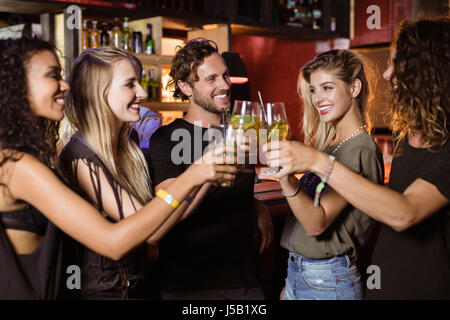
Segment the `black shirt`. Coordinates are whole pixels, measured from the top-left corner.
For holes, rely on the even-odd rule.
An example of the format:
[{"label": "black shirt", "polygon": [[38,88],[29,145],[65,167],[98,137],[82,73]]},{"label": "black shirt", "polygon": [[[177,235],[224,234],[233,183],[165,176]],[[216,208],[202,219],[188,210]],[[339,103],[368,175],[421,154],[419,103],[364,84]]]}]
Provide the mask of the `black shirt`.
[{"label": "black shirt", "polygon": [[[370,299],[450,299],[450,206],[449,202],[446,206],[418,224],[402,232],[397,232],[386,225],[382,225],[373,255],[372,264],[380,266],[381,275],[381,289],[367,290]],[[391,169],[389,187],[401,193],[418,178],[423,179],[437,187],[440,193],[450,200],[450,141],[443,148],[435,147],[431,150],[411,147],[405,139],[400,146],[398,154],[394,157]]]},{"label": "black shirt", "polygon": [[[79,298],[88,298],[97,296],[104,297],[104,295],[113,296],[117,298],[126,298],[128,294],[129,284],[133,287],[138,279],[142,278],[144,265],[143,256],[143,248],[139,246],[125,255],[117,261],[112,260],[93,251],[72,239],[72,243],[67,242],[66,247],[65,261],[73,263],[81,266],[81,290],[79,293]],[[118,208],[120,219],[124,218],[121,198],[120,193],[121,186],[116,182],[106,166],[99,157],[82,138],[74,135],[66,146],[64,147],[59,156],[61,170],[70,184],[70,187],[99,210],[104,217],[111,222],[115,222],[103,211],[102,194],[101,196],[100,170],[102,170],[108,182],[113,189],[114,195]],[[89,167],[92,184],[95,186],[97,203],[92,200],[80,186],[77,178],[77,174],[76,170],[78,161],[83,161]],[[75,257],[68,257],[67,252],[73,253]],[[76,210],[72,214],[77,214]],[[77,297],[77,292],[73,297]]]},{"label": "black shirt", "polygon": [[[7,212],[0,212],[0,300],[7,299],[57,299],[61,288],[60,283],[65,283],[64,277],[60,274],[63,272],[62,253],[63,246],[62,244],[63,234],[44,216],[36,209],[32,206],[28,204],[25,208]],[[35,233],[43,237],[43,239],[39,247],[29,254],[17,254],[12,246],[6,233],[6,229],[24,230]]]},{"label": "black shirt", "polygon": [[[225,188],[212,186],[199,206],[190,216],[176,225],[160,242],[160,252],[157,262],[161,270],[160,279],[163,291],[171,292],[185,290],[220,289],[233,288],[249,288],[257,286],[255,256],[257,251],[253,246],[253,236],[256,230],[255,223],[253,190],[255,174],[253,169],[252,173],[239,173],[232,188]],[[194,160],[200,157],[209,142],[202,139],[207,129],[192,124],[182,119],[178,119],[168,125],[160,128],[153,134],[150,143],[149,166],[153,182],[155,186],[168,179],[175,178],[185,171]],[[186,163],[174,164],[180,159],[175,159],[177,155],[184,157]]]}]

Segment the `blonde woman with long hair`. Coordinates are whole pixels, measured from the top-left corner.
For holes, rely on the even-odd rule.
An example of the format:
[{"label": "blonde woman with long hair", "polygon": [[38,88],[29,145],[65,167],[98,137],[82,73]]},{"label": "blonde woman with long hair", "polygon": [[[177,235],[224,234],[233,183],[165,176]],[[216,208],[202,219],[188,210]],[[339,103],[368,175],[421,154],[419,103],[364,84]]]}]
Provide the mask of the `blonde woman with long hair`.
[{"label": "blonde woman with long hair", "polygon": [[374,248],[371,263],[377,266],[368,295],[369,299],[449,299],[450,295],[450,143],[450,105],[449,101],[450,37],[450,18],[445,18],[403,21],[392,47],[391,56],[392,63],[382,75],[391,83],[392,103],[390,107],[391,125],[396,143],[389,180],[389,188],[382,187],[353,172],[338,162],[330,166],[327,154],[298,142],[281,143],[277,146],[269,146],[269,164],[283,166],[279,176],[309,170],[323,177],[329,178],[327,183],[353,206],[358,208],[374,219],[381,222],[380,232]]},{"label": "blonde woman with long hair", "polygon": [[[139,103],[147,94],[139,84],[140,65],[134,56],[123,50],[115,48],[104,47],[84,51],[75,61],[72,68],[69,82],[71,89],[68,95],[65,112],[69,125],[63,136],[71,138],[60,153],[60,166],[71,187],[98,208],[107,220],[119,221],[133,214],[153,198],[148,168],[142,152],[129,136],[129,123],[140,120]],[[77,264],[81,265],[82,281],[80,295],[82,299],[112,298],[116,299],[128,297],[128,291],[143,275],[144,256],[141,248],[137,248],[118,261],[114,261],[78,244],[76,249]],[[146,241],[151,244],[157,244],[158,240],[182,217],[178,213],[160,225],[158,231]],[[186,209],[184,202],[178,210]]]},{"label": "blonde woman with long hair", "polygon": [[[286,284],[281,296],[282,299],[362,299],[364,290],[360,275],[356,265],[359,251],[366,244],[374,222],[363,212],[351,205],[335,191],[328,187],[321,194],[316,192],[325,186],[319,186],[322,179],[308,171],[299,181],[293,174],[283,176],[280,180],[283,192],[292,210],[292,214],[287,217],[280,244],[290,251]],[[368,132],[369,120],[367,116],[367,105],[369,94],[369,87],[362,62],[358,55],[348,50],[333,50],[318,55],[301,69],[298,81],[298,93],[303,99],[305,108],[303,124],[305,143],[330,155],[330,164],[335,160],[376,183],[382,183],[384,175],[382,155],[376,144]]]}]

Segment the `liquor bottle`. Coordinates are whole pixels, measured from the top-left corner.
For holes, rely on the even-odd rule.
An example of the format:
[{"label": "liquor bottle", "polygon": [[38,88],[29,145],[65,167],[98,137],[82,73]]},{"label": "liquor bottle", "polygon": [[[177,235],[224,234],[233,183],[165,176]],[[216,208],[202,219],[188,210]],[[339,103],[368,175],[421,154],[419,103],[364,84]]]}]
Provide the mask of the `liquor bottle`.
[{"label": "liquor bottle", "polygon": [[108,31],[108,25],[105,23],[103,23],[102,26],[102,31],[100,35],[100,45],[103,46],[109,46],[110,44],[110,37]]},{"label": "liquor bottle", "polygon": [[151,24],[147,24],[147,33],[145,41],[145,54],[149,54],[147,55],[154,54],[155,52],[154,41],[152,37],[152,26]]},{"label": "liquor bottle", "polygon": [[150,68],[149,70],[148,85],[148,100],[151,101],[158,101],[159,99],[159,93],[158,95],[159,89],[159,83],[155,78],[155,70],[154,68]]},{"label": "liquor bottle", "polygon": [[313,19],[313,7],[312,0],[308,0],[308,5],[305,4],[305,5],[308,9],[305,12],[304,27],[310,28],[312,27]]},{"label": "liquor bottle", "polygon": [[81,43],[81,49],[84,50],[88,49],[89,47],[89,31],[87,25],[87,20],[83,20],[82,28]]},{"label": "liquor bottle", "polygon": [[[144,91],[148,93],[148,89],[149,85],[148,84],[148,80],[146,76],[146,70],[143,66],[142,71],[142,73],[140,83],[141,87],[145,90]],[[144,100],[142,101],[146,101],[149,99],[147,98],[148,99]]]},{"label": "liquor bottle", "polygon": [[134,32],[133,33],[133,43],[134,53],[137,54],[141,54],[142,52],[142,34],[140,31],[136,31]]},{"label": "liquor bottle", "polygon": [[122,34],[120,29],[119,20],[120,19],[116,18],[114,20],[114,25],[112,33],[112,37],[111,46],[121,48],[122,46],[122,42],[121,44],[122,38]]},{"label": "liquor bottle", "polygon": [[286,5],[288,12],[288,22],[293,23],[295,23],[295,17],[296,1],[294,0],[288,0],[286,1]]},{"label": "liquor bottle", "polygon": [[131,34],[129,30],[128,19],[128,17],[124,17],[123,27],[122,36],[122,48],[127,51],[132,52],[132,39]]},{"label": "liquor bottle", "polygon": [[321,29],[322,11],[318,0],[313,0],[312,11],[313,25],[313,29]]},{"label": "liquor bottle", "polygon": [[337,31],[336,30],[336,19],[337,18],[333,17],[331,19],[330,31],[333,32]]},{"label": "liquor bottle", "polygon": [[300,0],[299,3],[298,7],[299,17],[299,23],[303,26],[301,27],[306,27],[308,23],[308,17],[307,19],[309,9],[306,2],[308,0]]},{"label": "liquor bottle", "polygon": [[92,21],[92,29],[91,29],[89,34],[90,46],[91,48],[95,48],[99,47],[100,41],[100,34],[98,29],[97,28],[97,21]]}]

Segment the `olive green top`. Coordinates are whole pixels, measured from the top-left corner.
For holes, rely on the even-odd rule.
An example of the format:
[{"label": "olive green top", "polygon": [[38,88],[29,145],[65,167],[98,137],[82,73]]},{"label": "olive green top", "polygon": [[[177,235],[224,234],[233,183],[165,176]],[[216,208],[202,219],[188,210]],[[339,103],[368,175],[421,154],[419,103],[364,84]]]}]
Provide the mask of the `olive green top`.
[{"label": "olive green top", "polygon": [[[291,212],[287,217],[281,239],[281,245],[288,250],[311,259],[323,259],[345,254],[349,255],[352,259],[357,257],[357,249],[363,247],[366,243],[373,225],[373,220],[360,210],[348,204],[331,225],[321,235],[313,237],[307,235],[301,224]],[[370,135],[363,133],[345,142],[335,153],[336,161],[338,161],[353,171],[370,180],[381,185],[384,179],[384,166],[381,152],[373,139]],[[324,153],[331,154],[337,145],[325,147]],[[306,193],[302,193],[303,197],[307,197]]]}]

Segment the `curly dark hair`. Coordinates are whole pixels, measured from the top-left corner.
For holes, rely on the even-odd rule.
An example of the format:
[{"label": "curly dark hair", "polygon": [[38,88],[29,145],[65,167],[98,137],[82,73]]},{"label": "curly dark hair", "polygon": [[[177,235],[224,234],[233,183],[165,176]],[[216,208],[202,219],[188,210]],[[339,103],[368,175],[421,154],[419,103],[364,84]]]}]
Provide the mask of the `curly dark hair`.
[{"label": "curly dark hair", "polygon": [[208,57],[214,53],[218,53],[218,49],[217,45],[214,41],[203,38],[196,38],[191,40],[183,47],[177,46],[178,51],[172,60],[170,73],[169,74],[171,78],[167,86],[168,87],[175,87],[173,97],[180,98],[187,101],[188,97],[180,89],[177,83],[180,80],[187,83],[193,87],[193,82],[198,81],[197,69],[199,65],[201,65],[206,57]]},{"label": "curly dark hair", "polygon": [[59,122],[38,117],[32,112],[27,98],[28,93],[26,67],[33,55],[39,52],[47,50],[55,54],[55,46],[46,41],[33,37],[26,37],[18,39],[12,39],[0,40],[0,150],[10,149],[14,152],[8,156],[4,155],[0,162],[0,166],[8,160],[16,160],[20,159],[19,152],[25,152],[31,154],[51,168],[56,157],[56,142],[59,138],[58,134]]},{"label": "curly dark hair", "polygon": [[399,142],[411,131],[418,131],[422,133],[424,141],[431,145],[439,144],[444,145],[449,138],[450,110],[449,99],[450,41],[450,18],[438,18],[433,20],[429,19],[414,21],[403,21],[399,28],[396,40],[393,45],[395,55],[392,60],[393,66],[393,71],[390,81],[393,88],[392,94],[394,102],[390,109],[392,130],[398,134]]}]

